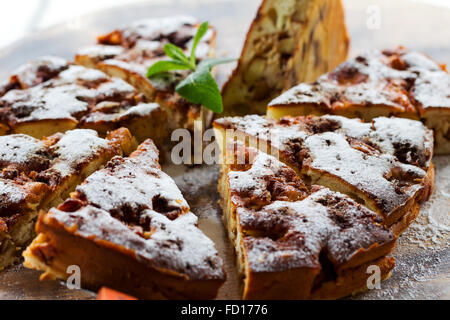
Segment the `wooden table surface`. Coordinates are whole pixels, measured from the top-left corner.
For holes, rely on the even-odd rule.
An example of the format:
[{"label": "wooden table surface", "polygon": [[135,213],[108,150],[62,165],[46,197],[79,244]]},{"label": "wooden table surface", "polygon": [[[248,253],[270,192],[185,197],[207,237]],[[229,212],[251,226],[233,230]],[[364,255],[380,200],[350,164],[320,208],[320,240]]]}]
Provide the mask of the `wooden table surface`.
[{"label": "wooden table surface", "polygon": [[[237,1],[233,0],[199,0],[189,4],[181,0],[172,0],[170,5],[154,5],[142,4],[100,12],[31,35],[0,51],[0,79],[28,59],[45,54],[59,55],[70,59],[78,48],[93,43],[96,36],[117,26],[137,19],[175,14],[191,14],[209,22],[218,28],[218,54],[237,57],[240,53],[242,43],[249,25],[255,14],[260,0]],[[436,190],[431,202],[425,205],[417,222],[402,236],[393,254],[398,262],[392,278],[382,284],[382,289],[358,295],[355,299],[450,299],[450,254],[449,239],[450,225],[449,221],[450,195],[450,156],[435,158],[437,170]],[[394,48],[400,45],[424,52],[441,62],[450,64],[450,10],[426,5],[406,0],[344,0],[352,45],[351,56],[372,48]],[[193,210],[200,217],[200,228],[215,241],[219,251],[225,262],[228,279],[219,294],[219,299],[239,299],[238,284],[233,254],[220,219],[221,211],[217,204],[218,194],[214,192],[218,175],[218,167],[211,166],[191,169],[180,167],[167,167],[166,171],[173,176],[185,195]],[[37,272],[19,266],[0,273],[0,299],[91,299],[95,297],[94,293],[78,290],[71,290],[56,282],[39,282]],[[380,29],[368,28],[368,20],[373,10],[380,12]]]}]

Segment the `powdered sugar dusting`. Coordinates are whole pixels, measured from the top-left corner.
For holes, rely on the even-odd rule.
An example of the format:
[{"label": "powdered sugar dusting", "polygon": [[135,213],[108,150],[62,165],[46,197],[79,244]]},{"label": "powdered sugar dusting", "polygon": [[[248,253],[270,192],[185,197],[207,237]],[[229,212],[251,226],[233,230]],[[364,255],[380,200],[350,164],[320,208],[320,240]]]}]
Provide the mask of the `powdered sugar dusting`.
[{"label": "powdered sugar dusting", "polygon": [[[13,181],[0,178],[0,214],[3,210],[8,209],[11,204],[18,204],[24,201],[28,194],[24,188]],[[8,213],[11,214],[11,212]]]},{"label": "powdered sugar dusting", "polygon": [[322,134],[312,136],[306,139],[304,145],[309,151],[311,162],[306,165],[315,170],[323,170],[335,176],[340,178],[366,193],[373,199],[378,199],[377,204],[378,210],[388,215],[397,207],[403,205],[411,197],[422,188],[420,181],[416,183],[411,182],[409,188],[402,190],[396,188],[395,182],[387,179],[392,176],[393,169],[395,169],[401,172],[406,176],[413,176],[419,179],[425,178],[426,173],[418,167],[402,164],[396,161],[395,157],[386,154],[378,155],[370,155],[362,152],[351,147],[343,135],[331,132],[327,132]]},{"label": "powdered sugar dusting", "polygon": [[109,212],[120,211],[124,208],[128,208],[135,211],[139,211],[145,208],[154,210],[154,202],[156,198],[166,202],[165,207],[182,212],[188,211],[189,207],[175,183],[168,175],[161,171],[156,163],[148,163],[149,158],[127,158],[112,161],[108,167],[91,175],[84,184],[78,187],[77,191],[85,197],[92,204]]},{"label": "powdered sugar dusting", "polygon": [[69,131],[51,148],[54,154],[57,154],[57,158],[53,162],[51,166],[52,170],[56,171],[63,177],[69,176],[77,170],[77,165],[84,163],[96,155],[105,152],[110,147],[108,140],[99,138],[97,132],[93,130],[81,129]]},{"label": "powdered sugar dusting", "polygon": [[43,142],[26,135],[16,134],[17,135],[0,136],[0,169],[3,164],[8,165],[9,163],[20,164],[25,164],[32,160],[40,154],[46,151]]},{"label": "powdered sugar dusting", "polygon": [[[156,19],[150,19],[140,20],[133,23],[131,25],[122,27],[121,29],[124,38],[131,38],[136,37],[144,39],[151,40],[156,39],[162,35],[169,35],[177,31],[184,25],[188,25],[192,26],[197,23],[197,19],[191,16],[183,15],[174,16]],[[195,31],[193,29],[192,36],[195,35]]]},{"label": "powdered sugar dusting", "polygon": [[95,45],[91,46],[85,47],[78,51],[79,56],[80,55],[86,55],[92,58],[97,58],[101,60],[107,59],[121,54],[124,52],[124,48],[120,47],[121,46],[103,45]]},{"label": "powdered sugar dusting", "polygon": [[435,190],[429,202],[425,203],[422,207],[419,217],[416,221],[404,235],[404,240],[408,241],[417,245],[421,248],[448,248],[450,245],[449,239],[450,233],[450,181],[448,177],[450,177],[450,158],[447,156],[439,156],[433,160],[437,172],[436,177]]},{"label": "powdered sugar dusting", "polygon": [[420,103],[421,107],[426,108],[434,107],[437,108],[450,108],[450,75],[441,71],[442,72],[430,72],[422,73],[420,78],[418,78],[412,91],[412,94],[416,100]]},{"label": "powdered sugar dusting", "polygon": [[48,76],[57,76],[59,72],[66,69],[69,65],[69,62],[63,58],[51,56],[44,56],[32,60],[21,66],[12,73],[17,76],[18,79],[21,83],[22,88],[25,87],[32,87],[39,84],[44,80],[40,74],[39,76],[39,71],[42,71],[44,69]]},{"label": "powdered sugar dusting", "polygon": [[257,211],[245,208],[238,208],[237,212],[241,226],[246,231],[253,229],[266,231],[268,235],[273,234],[277,229],[280,234],[275,233],[277,240],[270,237],[244,237],[248,251],[249,267],[255,272],[267,272],[300,267],[313,267],[320,268],[319,255],[325,248],[331,260],[335,262],[336,268],[345,263],[361,248],[368,248],[373,244],[394,241],[393,235],[381,226],[374,223],[373,219],[376,214],[362,207],[343,195],[326,189],[321,189],[303,200],[294,202],[276,201]]},{"label": "powdered sugar dusting", "polygon": [[399,160],[411,165],[419,165],[422,167],[428,167],[431,160],[433,147],[433,132],[425,127],[420,121],[398,118],[389,118],[383,117],[375,118],[372,123],[364,123],[357,119],[350,119],[339,116],[324,116],[323,118],[335,121],[341,125],[339,131],[347,136],[370,142],[373,145],[379,148],[383,152],[395,156],[404,152],[404,156]]},{"label": "powdered sugar dusting", "polygon": [[129,84],[121,79],[108,77],[105,73],[94,69],[90,69],[80,66],[72,65],[66,70],[60,73],[59,76],[32,88],[25,90],[13,90],[7,93],[0,101],[2,107],[10,108],[9,119],[19,122],[25,122],[39,120],[51,120],[68,119],[78,124],[79,118],[89,112],[93,103],[99,103],[109,99],[115,101],[120,98],[125,101],[134,102],[134,98],[138,95],[135,89]]}]

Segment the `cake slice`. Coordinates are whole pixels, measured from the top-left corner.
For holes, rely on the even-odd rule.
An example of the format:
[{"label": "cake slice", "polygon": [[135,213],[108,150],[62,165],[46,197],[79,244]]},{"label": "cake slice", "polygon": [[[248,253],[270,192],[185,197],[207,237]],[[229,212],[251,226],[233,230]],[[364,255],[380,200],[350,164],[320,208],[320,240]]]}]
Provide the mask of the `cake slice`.
[{"label": "cake slice", "polygon": [[[359,120],[340,117],[312,117],[284,118],[278,121],[259,116],[241,117],[218,119],[215,123],[216,136],[222,150],[230,137],[242,141],[263,151],[276,156],[292,168],[308,183],[317,184],[348,195],[356,201],[376,212],[383,218],[384,225],[392,228],[395,234],[399,234],[417,217],[420,203],[428,199],[432,192],[434,180],[434,170],[431,160],[433,152],[432,133],[419,122],[413,120],[380,118],[375,119],[374,125],[364,124]],[[410,131],[411,127],[422,131]],[[398,127],[395,132],[389,127]]]},{"label": "cake slice", "polygon": [[[159,60],[165,59],[164,44],[171,43],[177,45],[189,56],[193,41],[199,25],[198,20],[190,16],[172,16],[170,17],[141,20],[115,30],[108,34],[98,37],[98,44],[85,48],[78,52],[75,61],[80,64],[88,67],[97,68],[112,76],[121,78],[134,86],[137,90],[145,95],[148,100],[157,102],[167,112],[169,120],[168,124],[170,129],[184,128],[194,130],[196,121],[202,121],[202,127],[209,127],[212,117],[212,113],[198,105],[190,104],[175,92],[175,84],[181,79],[185,78],[189,73],[180,71],[173,79],[163,76],[150,80],[146,76],[149,67]],[[198,60],[215,57],[215,31],[211,28],[198,45],[196,54]]]},{"label": "cake slice", "polygon": [[[51,56],[43,56],[29,61],[25,64],[19,67],[6,79],[0,82],[0,97],[1,97],[11,90],[31,88],[55,77],[61,72],[65,70],[69,67],[69,62],[62,58]],[[0,135],[6,135],[10,130],[6,120],[0,117]]]},{"label": "cake slice", "polygon": [[2,96],[11,90],[18,89],[25,89],[33,87],[51,79],[57,76],[69,67],[70,63],[66,60],[62,58],[53,56],[43,56],[31,60],[19,67],[10,75],[9,79],[4,80],[0,85],[0,96]]},{"label": "cake slice", "polygon": [[59,133],[47,138],[40,140],[21,134],[16,134],[0,137],[0,269],[10,266],[19,260],[21,252],[31,241],[34,237],[34,226],[39,209],[45,210],[64,201],[80,182],[116,155],[128,154],[135,147],[133,139],[127,129],[121,129],[110,133],[106,139],[99,138],[95,131],[77,129],[63,134]]},{"label": "cake slice", "polygon": [[445,154],[450,152],[449,116],[450,102],[448,96],[450,92],[450,77],[446,71],[445,66],[440,65],[424,54],[400,48],[396,50],[375,51],[360,55],[353,59],[343,63],[330,73],[322,76],[319,80],[313,83],[303,83],[294,87],[269,103],[267,114],[269,118],[279,119],[288,115],[292,116],[333,114],[353,118],[360,118],[368,121],[381,116],[388,117],[393,116],[421,120],[430,128],[434,130],[436,146],[435,150],[437,154]]},{"label": "cake slice", "polygon": [[66,272],[68,266],[75,265],[79,266],[81,271],[81,283],[83,288],[97,290],[104,286],[124,292],[141,299],[213,299],[225,278],[222,260],[219,257],[212,241],[197,228],[197,217],[191,213],[188,205],[172,179],[161,171],[158,161],[158,151],[151,140],[147,140],[128,158],[116,157],[109,162],[106,167],[90,176],[63,205],[40,214],[37,226],[38,236],[24,254],[25,258],[25,266],[44,271],[41,279],[65,279],[69,276]]},{"label": "cake slice", "polygon": [[346,59],[349,46],[349,40],[345,24],[344,11],[341,0],[308,0],[304,1],[290,0],[283,1],[269,0],[264,0],[261,5],[248,33],[238,65],[223,89],[225,115],[265,114],[268,103],[284,91],[299,83],[314,81],[323,74],[331,70]]},{"label": "cake slice", "polygon": [[[71,64],[55,58],[48,60],[44,59],[32,61],[25,65],[18,74],[10,79],[19,79],[13,89],[6,92],[0,100],[0,130],[4,133],[18,133],[30,135],[38,139],[59,132],[64,132],[77,128],[95,129],[104,138],[108,132],[125,126],[129,128],[139,142],[151,137],[160,144],[167,135],[165,126],[166,114],[157,104],[147,104],[142,96],[131,86],[119,78],[112,78],[100,71]],[[8,129],[2,131],[3,126]]]},{"label": "cake slice", "polygon": [[325,188],[312,186],[310,191],[293,170],[273,157],[252,148],[248,148],[239,143],[229,143],[227,161],[222,164],[219,186],[224,214],[224,218],[230,238],[236,250],[239,273],[243,279],[243,299],[337,299],[367,288],[367,267],[372,266],[379,266],[382,279],[388,278],[394,266],[394,260],[386,256],[393,249],[396,239],[392,232],[382,225],[382,219],[375,213],[365,208],[348,197]]}]

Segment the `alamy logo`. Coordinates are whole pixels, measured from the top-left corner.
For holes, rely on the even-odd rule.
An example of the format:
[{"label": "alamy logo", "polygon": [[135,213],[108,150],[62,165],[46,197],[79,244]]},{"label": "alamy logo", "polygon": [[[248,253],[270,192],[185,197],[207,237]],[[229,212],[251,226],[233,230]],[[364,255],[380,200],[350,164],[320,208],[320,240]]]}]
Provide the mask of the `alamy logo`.
[{"label": "alamy logo", "polygon": [[373,290],[377,289],[377,290],[381,289],[381,271],[380,267],[375,265],[372,265],[367,268],[367,272],[366,273],[370,275],[368,279],[367,280],[367,287],[369,290]]},{"label": "alamy logo", "polygon": [[71,290],[76,290],[81,289],[81,270],[79,266],[75,265],[72,265],[67,268],[66,272],[69,276],[70,275],[67,279],[66,284],[67,288]]},{"label": "alamy logo", "polygon": [[368,15],[367,23],[366,24],[368,29],[371,30],[377,30],[381,29],[381,8],[377,5],[370,5],[369,7],[368,5],[366,12]]}]

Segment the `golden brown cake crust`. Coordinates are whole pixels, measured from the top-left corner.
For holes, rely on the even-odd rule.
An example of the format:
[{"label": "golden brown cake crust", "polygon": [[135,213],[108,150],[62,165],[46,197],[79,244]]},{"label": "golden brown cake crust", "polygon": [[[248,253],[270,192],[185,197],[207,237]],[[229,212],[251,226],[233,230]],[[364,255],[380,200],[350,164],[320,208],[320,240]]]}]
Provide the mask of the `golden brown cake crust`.
[{"label": "golden brown cake crust", "polygon": [[[40,215],[37,230],[41,235],[29,248],[25,254],[26,266],[47,272],[43,277],[66,278],[64,266],[78,264],[85,275],[82,280],[84,287],[97,289],[106,283],[116,289],[124,291],[144,299],[164,298],[171,299],[206,299],[214,298],[225,277],[222,261],[219,257],[212,241],[203,234],[197,227],[198,222],[173,180],[162,171],[158,162],[158,151],[151,140],[146,140],[129,158],[115,157],[101,170],[93,174],[82,183],[67,201],[58,207]],[[76,245],[68,243],[70,238],[73,243],[81,243],[95,253],[65,254],[77,252]],[[108,264],[104,270],[91,270],[91,264]],[[109,272],[109,268],[120,269],[119,275]],[[128,279],[119,278],[128,272],[134,276]],[[56,241],[57,237],[64,242]]]}]

